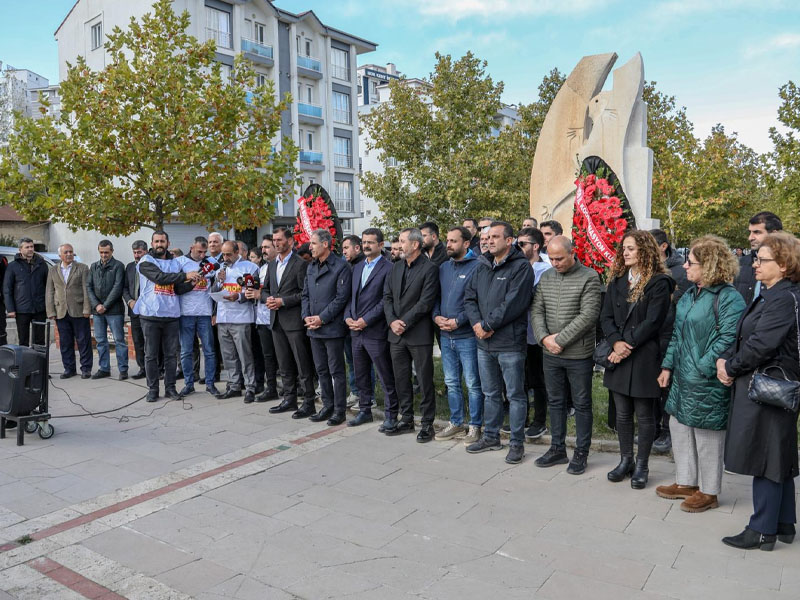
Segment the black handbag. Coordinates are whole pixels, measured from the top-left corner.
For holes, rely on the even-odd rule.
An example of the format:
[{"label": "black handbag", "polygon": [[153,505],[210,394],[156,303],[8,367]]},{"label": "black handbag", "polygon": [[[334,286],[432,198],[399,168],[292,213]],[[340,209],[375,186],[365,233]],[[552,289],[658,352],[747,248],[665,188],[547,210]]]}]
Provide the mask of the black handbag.
[{"label": "black handbag", "polygon": [[613,350],[612,346],[605,337],[599,341],[594,351],[593,356],[594,363],[610,371],[616,367],[616,363],[612,363],[608,358]]},{"label": "black handbag", "polygon": [[[748,398],[758,404],[771,406],[785,410],[792,413],[797,413],[800,406],[800,382],[789,379],[781,366],[777,365],[770,365],[758,369],[754,372],[748,387]],[[792,294],[794,301],[798,340],[798,360],[800,360],[800,319],[797,298]],[[781,377],[773,377],[767,373],[771,371],[779,373]]]}]

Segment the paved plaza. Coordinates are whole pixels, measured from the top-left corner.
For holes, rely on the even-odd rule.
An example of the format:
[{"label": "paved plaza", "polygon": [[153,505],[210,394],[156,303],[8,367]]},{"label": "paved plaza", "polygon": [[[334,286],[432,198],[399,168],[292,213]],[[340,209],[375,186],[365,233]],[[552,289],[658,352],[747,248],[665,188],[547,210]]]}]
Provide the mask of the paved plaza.
[{"label": "paved plaza", "polygon": [[[526,444],[526,460],[518,466],[506,465],[503,451],[468,456],[461,441],[417,444],[413,436],[385,437],[377,431],[378,423],[354,429],[319,425],[267,413],[272,403],[244,405],[240,399],[221,401],[199,392],[182,402],[139,403],[106,417],[53,419],[57,434],[47,441],[30,434],[19,448],[12,436],[0,442],[0,599],[89,598],[166,599],[368,599],[603,598],[759,599],[800,597],[800,544],[778,544],[773,552],[739,551],[722,545],[720,537],[741,531],[751,511],[749,479],[726,474],[720,508],[700,515],[681,512],[677,502],[659,499],[654,486],[672,481],[673,463],[664,457],[651,460],[651,482],[643,492],[606,481],[606,472],[617,463],[615,453],[593,452],[585,476],[566,475],[563,466],[540,470],[532,462],[547,446]],[[140,382],[59,380],[54,373],[53,382],[89,410],[100,411],[125,404],[146,393]],[[56,416],[81,413],[62,390],[51,389],[51,410]],[[53,372],[61,372],[59,360],[53,359]]]}]

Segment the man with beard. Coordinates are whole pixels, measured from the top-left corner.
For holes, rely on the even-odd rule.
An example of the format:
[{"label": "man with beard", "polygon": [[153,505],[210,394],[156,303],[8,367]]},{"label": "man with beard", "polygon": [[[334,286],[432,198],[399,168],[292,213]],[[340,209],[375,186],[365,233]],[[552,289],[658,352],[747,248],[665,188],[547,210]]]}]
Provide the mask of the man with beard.
[{"label": "man with beard", "polygon": [[123,300],[128,308],[128,312],[130,319],[130,329],[135,351],[135,359],[140,371],[130,376],[133,379],[142,379],[146,377],[145,364],[144,336],[139,318],[132,310],[140,294],[139,281],[139,275],[137,269],[137,262],[149,251],[146,242],[142,240],[135,240],[132,245],[133,260],[125,266],[125,279],[123,289]]},{"label": "man with beard", "polygon": [[766,235],[775,231],[783,230],[781,219],[772,212],[762,211],[753,216],[749,221],[749,234],[748,239],[751,249],[751,253],[741,257],[739,274],[734,281],[734,286],[742,295],[748,306],[761,292],[761,282],[756,281],[753,263],[762,242]]},{"label": "man with beard", "polygon": [[402,250],[399,238],[393,238],[391,241],[390,255],[391,261],[393,263],[401,260]]},{"label": "man with beard", "polygon": [[437,224],[429,221],[423,224],[420,228],[423,238],[423,254],[438,267],[448,259],[444,245],[439,238],[439,228]]},{"label": "man with beard", "polygon": [[202,278],[197,271],[186,273],[182,272],[178,263],[167,250],[169,242],[168,234],[163,231],[155,231],[151,239],[151,250],[139,260],[137,267],[140,277],[140,295],[135,304],[133,310],[140,318],[145,340],[145,369],[148,388],[147,402],[155,402],[159,397],[159,370],[158,361],[159,351],[163,352],[165,397],[176,399],[180,397],[175,387],[176,383],[177,360],[180,331],[179,320],[181,312],[179,299],[175,291],[175,285],[185,282],[195,285]]},{"label": "man with beard", "polygon": [[[265,389],[256,395],[255,402],[264,402],[278,399],[277,384],[277,378],[278,366],[270,323],[270,311],[261,299],[261,290],[247,289],[245,293],[246,297],[256,302],[256,331],[264,362],[264,369]],[[274,247],[272,234],[265,234],[261,240],[260,251],[263,259],[259,271],[259,279],[263,288],[267,286],[269,265],[276,259],[277,253]]]},{"label": "man with beard", "polygon": [[470,249],[477,257],[479,250],[480,237],[478,234],[479,230],[478,221],[473,218],[468,218],[463,220],[462,226],[468,230],[470,234]]},{"label": "man with beard", "polygon": [[[347,399],[347,407],[349,408],[359,403],[359,399],[360,393],[356,381],[351,340],[350,336],[346,334],[345,341],[344,350],[348,373],[348,381],[350,393]],[[365,257],[362,248],[361,239],[356,235],[347,235],[342,242],[342,256],[348,261],[351,271],[358,264],[364,261]]]}]

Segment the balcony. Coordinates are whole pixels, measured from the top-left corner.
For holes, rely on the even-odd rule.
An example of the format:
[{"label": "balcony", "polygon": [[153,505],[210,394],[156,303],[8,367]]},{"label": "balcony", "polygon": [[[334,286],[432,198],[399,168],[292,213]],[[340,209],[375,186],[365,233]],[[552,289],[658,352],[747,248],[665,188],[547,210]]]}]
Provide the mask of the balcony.
[{"label": "balcony", "polygon": [[313,125],[320,125],[324,124],[322,107],[317,105],[302,102],[298,102],[297,106],[298,110],[298,118],[300,122]]},{"label": "balcony", "polygon": [[322,77],[320,60],[309,56],[298,55],[297,59],[298,75],[314,79],[321,79]]},{"label": "balcony", "polygon": [[334,166],[337,167],[348,168],[352,168],[353,163],[351,154],[344,154],[334,153]]},{"label": "balcony", "polygon": [[334,205],[336,209],[339,214],[354,214],[354,202],[352,197],[348,198],[334,198]]},{"label": "balcony", "polygon": [[274,65],[273,47],[256,41],[245,38],[241,38],[241,51],[245,57],[254,62],[259,64],[263,64],[270,67]]},{"label": "balcony", "polygon": [[301,169],[308,171],[324,171],[323,160],[323,154],[319,152],[300,150],[299,153],[299,161],[301,164]]},{"label": "balcony", "polygon": [[232,34],[229,32],[206,27],[205,29],[206,35],[206,40],[214,40],[218,47],[222,48],[233,49],[232,38]]}]

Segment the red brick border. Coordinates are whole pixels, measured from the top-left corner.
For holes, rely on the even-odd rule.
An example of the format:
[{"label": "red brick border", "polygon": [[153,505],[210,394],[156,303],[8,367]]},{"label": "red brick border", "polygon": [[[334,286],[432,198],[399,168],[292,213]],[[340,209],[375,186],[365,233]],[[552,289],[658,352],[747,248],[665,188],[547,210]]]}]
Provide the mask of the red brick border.
[{"label": "red brick border", "polygon": [[42,557],[30,561],[26,564],[40,573],[88,599],[97,600],[126,600],[124,597],[66,567],[55,561],[46,557]]}]

